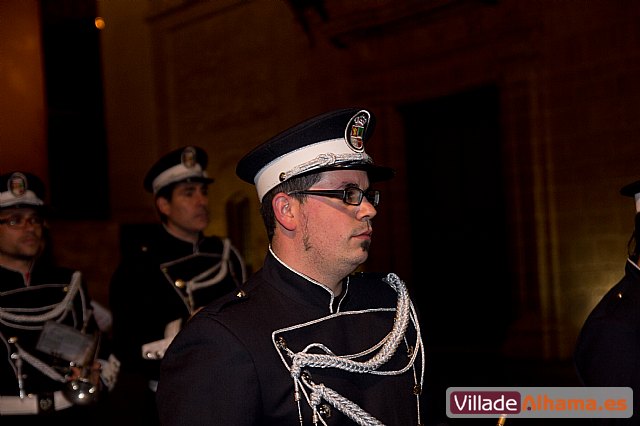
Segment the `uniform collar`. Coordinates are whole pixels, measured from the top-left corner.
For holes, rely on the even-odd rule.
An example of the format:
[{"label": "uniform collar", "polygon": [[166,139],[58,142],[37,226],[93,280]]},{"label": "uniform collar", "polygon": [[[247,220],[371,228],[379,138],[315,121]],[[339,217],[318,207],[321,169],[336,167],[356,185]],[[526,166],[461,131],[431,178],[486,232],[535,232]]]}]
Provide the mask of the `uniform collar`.
[{"label": "uniform collar", "polygon": [[344,300],[344,296],[348,293],[348,288],[349,280],[346,279],[342,287],[342,294],[338,296],[334,296],[333,292],[326,286],[295,270],[277,257],[269,246],[269,251],[265,260],[264,266],[267,280],[274,286],[286,293],[288,296],[305,305],[313,305],[321,308],[329,313],[333,313],[340,310],[340,303],[336,303],[337,299]]},{"label": "uniform collar", "polygon": [[627,261],[626,268],[627,272],[639,277],[640,277],[640,268],[632,259],[628,258]]},{"label": "uniform collar", "polygon": [[172,246],[179,247],[181,251],[187,250],[189,252],[194,253],[198,253],[200,245],[204,239],[204,234],[200,233],[197,243],[190,242],[177,237],[170,232],[164,224],[162,224],[163,233],[166,238],[172,242],[167,242],[168,246]]}]

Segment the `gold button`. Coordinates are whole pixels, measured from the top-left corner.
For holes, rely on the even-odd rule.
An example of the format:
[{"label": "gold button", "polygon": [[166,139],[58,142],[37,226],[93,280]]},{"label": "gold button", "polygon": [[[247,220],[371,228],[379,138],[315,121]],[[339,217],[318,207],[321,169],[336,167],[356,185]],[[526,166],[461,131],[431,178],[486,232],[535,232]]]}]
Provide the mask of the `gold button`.
[{"label": "gold button", "polygon": [[318,408],[318,410],[319,414],[325,418],[331,418],[332,414],[331,408],[328,404],[324,403],[326,404],[321,404]]},{"label": "gold button", "polygon": [[246,293],[242,290],[241,290],[235,295],[239,298],[242,298],[246,296]]},{"label": "gold button", "polygon": [[618,298],[621,299],[623,295],[623,294],[622,292],[618,292],[617,295]]},{"label": "gold button", "polygon": [[416,395],[420,395],[421,393],[421,386],[419,384],[415,384],[413,388],[413,394]]},{"label": "gold button", "polygon": [[174,283],[177,288],[184,288],[185,286],[185,282],[183,280],[179,279],[174,282],[176,283]]},{"label": "gold button", "polygon": [[287,348],[287,344],[285,339],[281,336],[278,336],[276,340],[276,342],[277,346],[281,349],[285,349]]}]

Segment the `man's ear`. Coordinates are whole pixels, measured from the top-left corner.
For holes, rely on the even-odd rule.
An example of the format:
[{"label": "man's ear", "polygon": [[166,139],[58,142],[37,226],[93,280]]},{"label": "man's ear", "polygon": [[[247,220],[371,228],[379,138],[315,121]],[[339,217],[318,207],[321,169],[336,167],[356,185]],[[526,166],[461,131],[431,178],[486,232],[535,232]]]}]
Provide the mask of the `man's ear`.
[{"label": "man's ear", "polygon": [[162,197],[157,197],[155,201],[158,211],[162,213],[163,215],[168,216],[170,212],[170,204],[166,198]]},{"label": "man's ear", "polygon": [[294,209],[295,205],[297,205],[296,201],[290,196],[283,192],[280,192],[273,197],[272,206],[277,222],[286,229],[290,231],[295,229],[295,221],[296,217]]}]

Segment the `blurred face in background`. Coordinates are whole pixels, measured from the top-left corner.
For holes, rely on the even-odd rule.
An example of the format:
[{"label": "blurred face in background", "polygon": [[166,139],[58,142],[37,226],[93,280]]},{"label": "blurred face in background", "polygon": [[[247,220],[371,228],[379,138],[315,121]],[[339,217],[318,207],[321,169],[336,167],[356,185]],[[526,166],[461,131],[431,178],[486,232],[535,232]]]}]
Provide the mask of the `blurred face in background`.
[{"label": "blurred face in background", "polygon": [[44,245],[43,232],[43,226],[44,220],[37,210],[32,208],[5,208],[0,211],[0,264],[10,264],[16,261],[31,261],[40,253]]},{"label": "blurred face in background", "polygon": [[189,241],[196,241],[200,233],[209,225],[208,190],[208,185],[201,182],[183,182],[177,184],[173,190],[170,200],[160,197],[157,200],[157,206],[160,211],[166,218],[165,224],[168,230],[177,237]]}]

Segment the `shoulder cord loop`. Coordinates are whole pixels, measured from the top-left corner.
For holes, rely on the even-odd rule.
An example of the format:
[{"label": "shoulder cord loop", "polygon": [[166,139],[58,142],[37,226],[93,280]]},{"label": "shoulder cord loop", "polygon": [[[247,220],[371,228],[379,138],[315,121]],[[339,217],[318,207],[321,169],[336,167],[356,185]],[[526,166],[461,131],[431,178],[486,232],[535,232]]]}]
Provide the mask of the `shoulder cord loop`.
[{"label": "shoulder cord loop", "polygon": [[[283,348],[293,360],[289,370],[294,382],[295,399],[299,404],[301,390],[313,410],[313,422],[326,424],[319,413],[318,406],[323,399],[347,416],[359,425],[368,426],[383,425],[380,421],[376,419],[356,404],[337,393],[323,384],[314,384],[302,369],[306,367],[329,368],[336,368],[355,373],[367,373],[379,375],[400,375],[414,367],[414,378],[415,370],[414,363],[419,351],[421,353],[422,365],[420,376],[420,387],[422,387],[424,371],[424,350],[417,315],[408,294],[405,284],[397,275],[390,273],[384,279],[398,294],[397,304],[393,327],[391,331],[382,341],[366,352],[370,352],[379,348],[378,352],[370,359],[364,362],[355,361],[347,357],[336,356],[322,344],[310,344],[304,351],[296,353],[285,347]],[[378,371],[376,370],[390,360],[404,337],[410,320],[416,329],[416,345],[406,366],[400,370],[394,371]],[[306,352],[313,347],[322,349],[327,354],[312,354]],[[307,389],[311,391],[311,395],[307,396]]]},{"label": "shoulder cord loop", "polygon": [[[4,308],[0,307],[0,322],[14,328],[35,330],[42,329],[45,321],[54,320],[60,323],[71,309],[75,296],[79,293],[81,300],[84,320],[82,324],[86,324],[91,311],[87,309],[84,292],[80,291],[81,275],[80,271],[75,271],[72,276],[67,292],[63,300],[51,307],[35,308],[30,309],[26,308]],[[12,354],[12,358],[15,359],[15,371],[20,384],[22,384],[21,369],[22,361],[25,361],[44,374],[53,380],[61,382],[65,382],[66,378],[44,362],[35,356],[26,351],[16,342],[8,341],[15,346],[15,354]],[[12,312],[38,312],[47,309],[50,311],[38,315],[22,314],[16,314]],[[5,341],[5,337],[0,333],[0,337]],[[34,325],[22,325],[25,323]]]},{"label": "shoulder cord loop", "polygon": [[44,374],[50,378],[57,381],[62,382],[66,382],[66,378],[44,362],[26,351],[19,345],[15,342],[14,344],[17,350],[17,359],[25,361]]},{"label": "shoulder cord loop", "polygon": [[[74,298],[79,291],[82,303],[83,314],[86,318],[88,314],[84,292],[80,291],[81,275],[80,271],[75,271],[72,276],[67,292],[63,300],[52,306],[48,306],[37,308],[10,308],[0,307],[0,322],[14,328],[29,329],[36,330],[42,328],[44,322],[55,319],[58,322],[62,321],[72,307]],[[35,312],[47,311],[37,315],[31,314]],[[22,324],[34,324],[29,326]],[[21,312],[24,314],[19,314],[15,312]]]},{"label": "shoulder cord loop", "polygon": [[[237,283],[238,287],[246,280],[246,268],[243,260],[228,238],[223,238],[223,249],[220,261],[216,263],[210,268],[195,276],[190,280],[185,283],[187,297],[185,301],[190,312],[193,313],[195,308],[194,295],[195,291],[217,284],[225,278],[230,270],[233,276],[233,270],[230,266],[230,252],[234,252],[241,265],[241,271],[242,275],[240,283]],[[166,267],[183,261],[192,257],[210,255],[207,253],[196,253],[173,261],[162,264],[161,268],[166,278],[172,283],[172,279],[168,275],[166,271]],[[208,279],[206,278],[215,273],[215,275]],[[210,257],[219,257],[216,255]]]},{"label": "shoulder cord loop", "polygon": [[[195,276],[190,280],[186,284],[187,291],[191,300],[193,291],[213,285],[221,281],[228,273],[228,264],[230,249],[230,242],[228,238],[223,239],[223,250],[221,256],[220,262],[214,265],[207,270]],[[203,281],[201,281],[215,272],[218,269],[218,273],[212,277]]]}]

